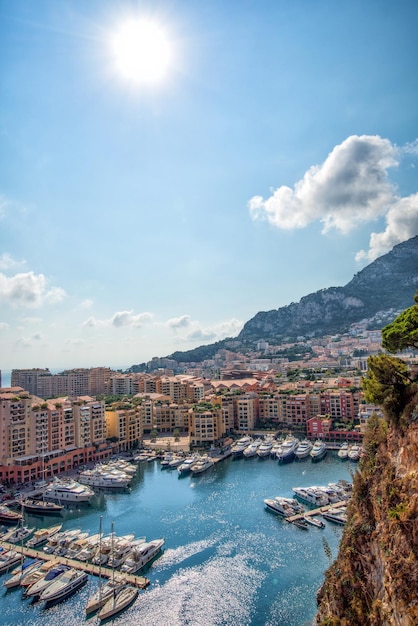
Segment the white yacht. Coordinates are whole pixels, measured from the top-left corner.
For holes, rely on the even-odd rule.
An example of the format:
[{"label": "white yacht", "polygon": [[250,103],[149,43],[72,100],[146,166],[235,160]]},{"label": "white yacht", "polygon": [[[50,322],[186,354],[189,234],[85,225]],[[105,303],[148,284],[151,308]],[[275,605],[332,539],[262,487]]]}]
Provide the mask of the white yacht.
[{"label": "white yacht", "polygon": [[329,502],[329,500],[325,493],[316,490],[310,487],[306,488],[296,487],[291,488],[295,494],[300,500],[317,508],[327,505]]},{"label": "white yacht", "polygon": [[304,440],[300,442],[295,452],[295,455],[298,460],[306,458],[309,456],[311,451],[313,447],[313,443],[310,441],[306,439],[304,439]]},{"label": "white yacht", "polygon": [[352,444],[348,452],[348,459],[351,461],[355,462],[359,461],[360,457],[360,446],[356,444]]},{"label": "white yacht", "polygon": [[126,573],[135,573],[141,569],[159,554],[164,543],[164,539],[156,539],[144,543],[133,549],[126,559],[120,570]]},{"label": "white yacht", "polygon": [[348,442],[344,442],[338,451],[337,456],[342,460],[346,460],[348,459],[348,455],[349,447]]},{"label": "white yacht", "polygon": [[273,439],[269,437],[262,441],[257,450],[257,455],[261,458],[269,457],[273,446]]},{"label": "white yacht", "polygon": [[231,450],[232,456],[237,457],[242,455],[246,447],[252,442],[252,438],[249,436],[243,436],[238,440],[231,446]]},{"label": "white yacht", "polygon": [[122,488],[129,486],[131,479],[131,477],[125,473],[119,470],[115,471],[107,470],[97,467],[91,470],[85,470],[80,473],[78,479],[81,484],[99,488],[109,488],[113,489]]},{"label": "white yacht", "polygon": [[309,454],[310,454],[312,462],[316,462],[321,460],[324,459],[327,453],[327,450],[325,442],[320,440],[316,440],[314,444]]},{"label": "white yacht", "polygon": [[41,593],[40,598],[41,601],[49,602],[53,602],[64,599],[82,587],[88,580],[88,573],[71,568],[51,584]]},{"label": "white yacht", "polygon": [[287,498],[279,496],[274,497],[276,498],[269,499],[265,499],[264,502],[268,508],[279,515],[285,517],[289,517],[297,514],[304,513],[303,507],[293,498]]},{"label": "white yacht", "polygon": [[190,472],[191,470],[192,465],[198,460],[198,455],[193,455],[195,456],[186,457],[180,465],[178,465],[177,470],[180,474],[185,474]]},{"label": "white yacht", "polygon": [[50,538],[58,533],[62,529],[62,524],[58,524],[47,528],[41,528],[35,531],[32,538],[26,543],[27,547],[32,547],[32,548],[47,542]]},{"label": "white yacht", "polygon": [[341,525],[345,525],[347,521],[347,514],[345,508],[338,508],[332,509],[332,508],[327,511],[322,513],[323,518],[327,520],[335,523]]},{"label": "white yacht", "polygon": [[299,444],[299,439],[291,435],[289,435],[284,441],[281,448],[277,453],[277,457],[280,464],[288,463],[293,461],[295,457],[295,453],[297,448]]},{"label": "white yacht", "polygon": [[199,474],[205,471],[214,466],[214,462],[212,458],[206,455],[197,460],[191,467],[191,470],[192,474]]},{"label": "white yacht", "polygon": [[261,445],[261,441],[260,440],[256,440],[251,443],[245,448],[243,452],[243,456],[246,458],[252,458],[256,456],[257,456],[257,452],[260,445]]},{"label": "white yacht", "polygon": [[61,503],[78,503],[89,502],[95,494],[89,487],[71,479],[62,479],[56,478],[45,488],[45,499],[55,500]]}]

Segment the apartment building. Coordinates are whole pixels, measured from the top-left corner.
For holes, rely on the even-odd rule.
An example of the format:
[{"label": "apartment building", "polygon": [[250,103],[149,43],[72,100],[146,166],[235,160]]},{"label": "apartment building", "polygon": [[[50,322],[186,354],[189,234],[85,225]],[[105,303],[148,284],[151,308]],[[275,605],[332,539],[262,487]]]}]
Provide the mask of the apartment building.
[{"label": "apartment building", "polygon": [[259,415],[259,399],[257,394],[254,393],[250,393],[243,396],[238,396],[236,402],[236,426],[239,431],[250,431],[255,429]]},{"label": "apartment building", "polygon": [[126,451],[138,445],[143,436],[143,432],[141,416],[141,412],[137,406],[136,408],[108,409],[105,414],[106,420],[106,435],[108,439],[114,439],[115,447],[120,451]]},{"label": "apartment building", "polygon": [[41,397],[48,397],[38,393],[38,389],[39,379],[43,377],[49,379],[52,375],[49,369],[34,368],[32,369],[13,369],[11,373],[11,388],[19,387],[33,395],[38,395]]},{"label": "apartment building", "polygon": [[41,369],[37,368],[33,369],[20,370],[16,369],[12,370],[11,381],[12,386],[18,386],[32,394],[42,398],[59,397],[67,395],[74,397],[84,395],[96,396],[104,393],[106,383],[110,377],[112,370],[106,367],[89,368],[81,368],[66,370],[58,374],[51,374],[50,369]]}]

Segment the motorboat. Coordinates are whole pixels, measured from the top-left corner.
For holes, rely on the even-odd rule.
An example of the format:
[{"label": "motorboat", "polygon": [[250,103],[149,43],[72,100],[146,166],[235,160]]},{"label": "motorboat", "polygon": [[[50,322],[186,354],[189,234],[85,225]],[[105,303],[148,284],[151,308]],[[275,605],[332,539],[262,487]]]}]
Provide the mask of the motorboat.
[{"label": "motorboat", "polygon": [[32,498],[26,498],[22,503],[22,507],[25,512],[32,515],[59,515],[64,507],[57,503],[47,501],[43,499],[40,500]]},{"label": "motorboat", "polygon": [[320,440],[316,440],[314,444],[309,454],[310,454],[312,462],[317,462],[325,458],[325,457],[327,453],[327,448],[325,442]]},{"label": "motorboat", "polygon": [[90,560],[94,555],[101,539],[100,533],[98,533],[87,537],[85,545],[81,549],[76,555],[75,558],[83,562]]},{"label": "motorboat", "polygon": [[5,505],[0,503],[0,523],[13,524],[17,523],[22,520],[22,515],[20,512],[14,511]]},{"label": "motorboat", "polygon": [[293,487],[292,489],[298,499],[304,502],[317,508],[327,505],[329,502],[327,495],[323,492],[310,488]]},{"label": "motorboat", "polygon": [[348,458],[349,460],[354,462],[358,462],[360,458],[360,446],[356,444],[352,444],[348,452]]},{"label": "motorboat", "polygon": [[303,439],[299,444],[295,452],[296,459],[300,460],[308,457],[313,447],[313,443],[307,439]]},{"label": "motorboat", "polygon": [[345,508],[331,508],[327,511],[322,513],[323,518],[327,520],[335,523],[341,525],[345,525],[347,521],[347,514]]},{"label": "motorboat", "polygon": [[344,461],[348,459],[348,456],[349,446],[348,442],[344,442],[341,446],[337,453],[338,458]]},{"label": "motorboat", "polygon": [[[116,541],[113,549],[110,553],[107,562],[107,566],[114,569],[119,568],[124,562],[131,550],[134,542],[130,538],[126,539],[121,539],[121,538]],[[145,538],[136,541],[136,545],[141,545],[145,542]]]},{"label": "motorboat", "polygon": [[131,478],[129,475],[119,470],[115,472],[110,470],[108,471],[97,467],[91,470],[85,470],[79,473],[78,480],[81,484],[97,488],[114,489],[125,488],[130,485]]},{"label": "motorboat", "polygon": [[168,468],[171,469],[175,469],[180,466],[183,462],[184,461],[184,457],[180,456],[173,456],[173,457],[170,462],[169,460]]},{"label": "motorboat", "polygon": [[231,453],[233,457],[237,457],[242,456],[245,449],[252,441],[252,438],[249,436],[243,436],[234,443],[231,447]]},{"label": "motorboat", "polygon": [[72,559],[76,559],[79,552],[85,548],[87,544],[88,540],[88,533],[83,533],[73,541],[70,544],[65,551],[65,557]]},{"label": "motorboat", "polygon": [[120,589],[114,592],[101,609],[98,614],[99,620],[104,620],[120,613],[131,605],[137,597],[139,592],[137,588],[129,585],[123,585]]},{"label": "motorboat", "polygon": [[109,559],[111,554],[117,549],[119,544],[124,544],[127,542],[133,542],[135,534],[129,534],[119,537],[117,537],[112,531],[110,534],[102,539],[96,553],[92,559],[92,563],[98,565],[103,565],[107,563]]},{"label": "motorboat", "polygon": [[42,592],[40,596],[40,601],[49,602],[54,602],[66,598],[74,593],[88,582],[88,573],[71,568],[59,577]]},{"label": "motorboat", "polygon": [[46,562],[41,562],[38,566],[29,572],[25,572],[21,579],[20,584],[22,587],[27,588],[42,578],[52,569],[57,565],[55,561],[44,561]]},{"label": "motorboat", "polygon": [[60,531],[62,527],[62,524],[58,524],[47,528],[42,528],[35,531],[31,539],[28,540],[26,545],[33,548],[46,542]]},{"label": "motorboat", "polygon": [[309,524],[318,528],[325,528],[325,525],[323,521],[316,518],[316,517],[309,515],[304,515],[303,520],[304,518],[305,522]]},{"label": "motorboat", "polygon": [[20,561],[22,557],[21,553],[17,551],[12,549],[13,550],[7,550],[1,553],[0,558],[0,574],[7,572],[11,567]]},{"label": "motorboat", "polygon": [[112,578],[107,581],[104,585],[100,584],[98,590],[89,599],[85,607],[86,615],[89,615],[94,612],[98,610],[119,590],[124,586],[124,579],[116,574]]},{"label": "motorboat", "polygon": [[281,451],[283,443],[283,439],[279,439],[275,441],[274,440],[270,453],[270,457],[276,459],[279,452],[281,453]]},{"label": "motorboat", "polygon": [[259,458],[262,458],[269,457],[273,446],[273,439],[271,438],[266,438],[265,440],[261,442],[257,450],[257,454]]},{"label": "motorboat", "polygon": [[19,586],[24,576],[32,571],[34,571],[38,568],[42,561],[35,559],[26,559],[17,569],[12,572],[12,576],[7,580],[3,582],[4,588],[11,589]]},{"label": "motorboat", "polygon": [[191,467],[191,470],[192,474],[199,474],[209,469],[214,466],[214,462],[212,458],[206,455],[197,460]]},{"label": "motorboat", "polygon": [[135,573],[144,567],[159,554],[164,544],[164,539],[156,539],[148,542],[145,542],[130,552],[121,568],[121,571],[127,573]]},{"label": "motorboat", "polygon": [[268,509],[279,515],[283,517],[290,517],[297,514],[303,513],[304,511],[303,507],[293,498],[286,498],[278,496],[270,499],[265,499],[264,502]]},{"label": "motorboat", "polygon": [[81,529],[73,529],[59,532],[51,536],[48,540],[46,545],[44,546],[43,551],[47,554],[53,554],[57,548],[61,545],[68,545],[69,541],[73,541],[81,531]]},{"label": "motorboat", "polygon": [[291,523],[302,530],[308,530],[308,524],[306,520],[302,518],[291,521],[293,522]]},{"label": "motorboat", "polygon": [[22,543],[31,536],[35,529],[36,528],[29,528],[25,526],[17,526],[16,528],[8,532],[2,539],[10,543],[15,544]]},{"label": "motorboat", "polygon": [[257,452],[260,445],[261,445],[261,440],[257,440],[252,442],[245,448],[243,452],[243,456],[246,458],[252,458],[256,456],[257,456]]},{"label": "motorboat", "polygon": [[295,457],[295,453],[297,448],[299,444],[299,439],[291,435],[289,435],[284,441],[281,448],[277,454],[277,457],[280,464],[285,464],[293,461]]},{"label": "motorboat", "polygon": [[108,463],[105,467],[108,469],[116,469],[132,476],[136,473],[137,467],[130,462],[126,460],[122,459],[115,459],[108,462]]},{"label": "motorboat", "polygon": [[58,579],[64,575],[70,568],[63,564],[58,564],[47,572],[45,575],[26,588],[25,596],[30,597],[35,597],[39,596],[53,583]]},{"label": "motorboat", "polygon": [[198,460],[198,456],[197,455],[193,455],[184,459],[182,463],[177,467],[177,471],[181,474],[185,474],[190,472],[191,470],[191,466]]},{"label": "motorboat", "polygon": [[95,494],[89,487],[78,482],[72,479],[62,479],[56,478],[45,488],[45,500],[56,500],[60,503],[78,503],[89,502]]}]

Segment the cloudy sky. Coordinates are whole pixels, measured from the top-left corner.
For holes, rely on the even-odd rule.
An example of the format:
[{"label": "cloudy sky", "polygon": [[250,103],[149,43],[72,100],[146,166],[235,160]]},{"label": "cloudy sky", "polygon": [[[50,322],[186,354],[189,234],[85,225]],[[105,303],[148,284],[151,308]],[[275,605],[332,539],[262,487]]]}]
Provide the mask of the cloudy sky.
[{"label": "cloudy sky", "polygon": [[357,271],[401,242],[418,234],[418,89],[416,68],[418,4],[415,0],[344,1],[324,0],[143,0],[88,0],[0,0],[0,368],[126,366],[238,334],[244,322],[261,310],[277,309],[321,288],[346,284]]}]

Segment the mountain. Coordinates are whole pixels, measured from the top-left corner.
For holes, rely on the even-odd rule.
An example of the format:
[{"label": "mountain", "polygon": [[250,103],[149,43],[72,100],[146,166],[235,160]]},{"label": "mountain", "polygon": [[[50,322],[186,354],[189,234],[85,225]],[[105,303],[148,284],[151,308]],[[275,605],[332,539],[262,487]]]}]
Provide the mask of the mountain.
[{"label": "mountain", "polygon": [[165,358],[183,362],[196,362],[212,358],[220,348],[231,346],[231,342],[250,345],[259,340],[264,340],[274,344],[299,337],[319,337],[324,335],[345,333],[351,325],[365,319],[373,319],[373,329],[381,328],[394,319],[397,313],[406,308],[412,306],[415,293],[418,288],[418,235],[396,246],[388,253],[378,258],[355,275],[345,287],[332,287],[320,290],[304,297],[297,303],[293,303],[274,310],[258,313],[246,323],[236,339],[228,339],[207,345],[203,345],[188,351],[178,351]]},{"label": "mountain", "polygon": [[346,332],[351,324],[377,316],[381,316],[381,325],[377,321],[375,327],[381,327],[395,317],[395,313],[412,305],[415,292],[418,288],[418,236],[396,246],[388,253],[377,259],[355,275],[345,287],[330,287],[303,297],[299,302],[266,312],[259,312],[245,324],[237,338],[245,343],[263,339],[272,343],[278,343],[287,338],[294,338],[299,336],[312,337]]}]

